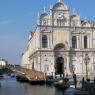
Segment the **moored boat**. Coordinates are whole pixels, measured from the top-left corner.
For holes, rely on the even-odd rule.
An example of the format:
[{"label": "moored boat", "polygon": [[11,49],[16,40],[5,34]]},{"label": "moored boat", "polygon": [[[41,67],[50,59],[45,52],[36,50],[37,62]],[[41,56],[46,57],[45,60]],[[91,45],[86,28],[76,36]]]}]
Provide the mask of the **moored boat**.
[{"label": "moored boat", "polygon": [[59,82],[63,80],[62,76],[61,78],[55,78],[52,76],[46,76],[46,84],[51,85],[57,83],[55,82]]},{"label": "moored boat", "polygon": [[45,84],[45,80],[29,80],[29,83],[32,85],[44,85]]},{"label": "moored boat", "polygon": [[3,77],[2,73],[1,75],[0,73],[0,79],[4,78]]},{"label": "moored boat", "polygon": [[17,81],[22,82],[28,82],[28,80],[25,75],[17,75],[16,78]]},{"label": "moored boat", "polygon": [[54,86],[62,90],[63,91],[64,91],[68,88],[70,87],[69,80],[68,78],[64,78],[63,81],[59,81],[55,83],[54,82]]}]

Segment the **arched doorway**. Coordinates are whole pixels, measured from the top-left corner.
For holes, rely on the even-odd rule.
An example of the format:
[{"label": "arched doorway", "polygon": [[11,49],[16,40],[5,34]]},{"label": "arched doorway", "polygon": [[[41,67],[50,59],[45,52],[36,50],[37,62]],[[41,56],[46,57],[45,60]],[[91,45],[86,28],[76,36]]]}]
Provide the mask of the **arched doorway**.
[{"label": "arched doorway", "polygon": [[58,74],[63,74],[64,61],[65,60],[61,57],[58,57],[56,60],[55,69],[55,73]]},{"label": "arched doorway", "polygon": [[63,54],[64,56],[65,45],[62,43],[60,43],[56,45],[54,49],[55,61],[55,74],[57,75],[60,74],[58,75],[64,74],[64,58]]}]

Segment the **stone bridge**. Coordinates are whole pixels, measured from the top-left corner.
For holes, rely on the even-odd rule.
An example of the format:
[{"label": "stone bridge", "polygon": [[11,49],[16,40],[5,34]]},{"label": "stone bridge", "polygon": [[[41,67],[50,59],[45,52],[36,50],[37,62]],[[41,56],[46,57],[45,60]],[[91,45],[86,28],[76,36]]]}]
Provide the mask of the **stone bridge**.
[{"label": "stone bridge", "polygon": [[45,77],[43,72],[33,70],[24,68],[20,67],[22,66],[16,65],[7,64],[6,66],[1,69],[2,71],[6,72],[10,71],[10,73],[14,72],[16,75],[21,74],[19,75],[24,74],[28,80],[45,80]]}]

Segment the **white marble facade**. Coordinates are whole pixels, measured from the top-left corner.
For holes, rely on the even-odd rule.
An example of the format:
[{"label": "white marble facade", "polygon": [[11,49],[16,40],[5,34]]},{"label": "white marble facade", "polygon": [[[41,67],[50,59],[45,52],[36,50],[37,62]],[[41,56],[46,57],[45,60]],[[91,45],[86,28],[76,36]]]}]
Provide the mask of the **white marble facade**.
[{"label": "white marble facade", "polygon": [[[37,22],[37,26],[35,30],[35,31],[29,33],[29,37],[27,50],[22,56],[22,64],[26,64],[25,67],[29,66],[28,68],[34,69],[38,71],[41,71],[48,75],[50,75],[61,74],[63,70],[64,75],[68,74],[72,74],[72,72],[74,72],[78,75],[85,75],[86,73],[86,67],[85,63],[87,63],[88,74],[94,74],[95,72],[95,21],[85,19],[81,19],[79,15],[78,15],[74,9],[71,14],[71,11],[70,13],[68,8],[61,0],[57,0],[57,2],[52,6],[50,6],[50,11],[48,12],[44,9],[43,13],[38,13]],[[89,58],[89,60],[86,60],[87,62],[84,61],[86,54]],[[28,56],[26,53],[28,50]]]}]

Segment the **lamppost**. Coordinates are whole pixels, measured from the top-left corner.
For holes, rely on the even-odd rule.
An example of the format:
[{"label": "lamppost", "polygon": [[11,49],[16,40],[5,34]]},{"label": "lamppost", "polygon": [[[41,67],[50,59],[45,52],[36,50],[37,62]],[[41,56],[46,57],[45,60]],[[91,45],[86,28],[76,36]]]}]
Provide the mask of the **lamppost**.
[{"label": "lamppost", "polygon": [[95,75],[95,60],[93,63],[93,72]]},{"label": "lamppost", "polygon": [[89,54],[85,54],[84,62],[86,66],[86,79],[88,79],[88,69],[87,65],[89,64],[90,59],[88,55]]}]

